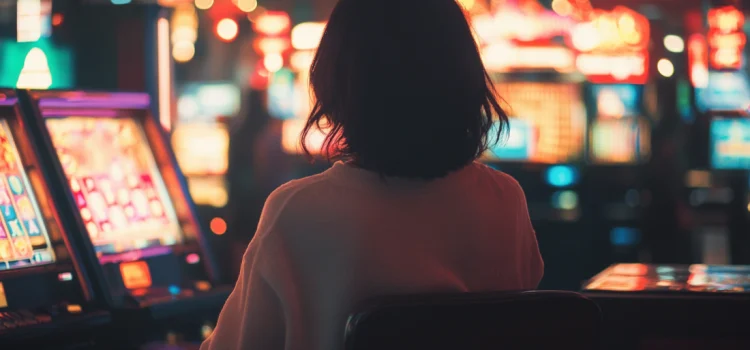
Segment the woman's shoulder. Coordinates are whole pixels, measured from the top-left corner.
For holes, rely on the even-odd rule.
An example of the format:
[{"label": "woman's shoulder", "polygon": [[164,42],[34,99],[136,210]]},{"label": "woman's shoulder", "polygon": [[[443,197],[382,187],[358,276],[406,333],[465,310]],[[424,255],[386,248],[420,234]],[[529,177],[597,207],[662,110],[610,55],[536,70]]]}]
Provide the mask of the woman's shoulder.
[{"label": "woman's shoulder", "polygon": [[485,178],[489,179],[500,187],[509,189],[514,190],[521,190],[522,192],[521,186],[517,180],[512,176],[500,170],[495,169],[481,162],[475,161],[471,166],[472,170],[480,174]]}]

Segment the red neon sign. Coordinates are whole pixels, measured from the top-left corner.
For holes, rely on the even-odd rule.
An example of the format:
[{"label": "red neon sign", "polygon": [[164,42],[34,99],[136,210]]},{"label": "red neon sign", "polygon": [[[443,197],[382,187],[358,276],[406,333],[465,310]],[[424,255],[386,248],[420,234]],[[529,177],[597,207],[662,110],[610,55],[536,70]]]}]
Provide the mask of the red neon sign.
[{"label": "red neon sign", "polygon": [[693,86],[699,88],[707,88],[709,75],[708,72],[708,50],[707,43],[704,36],[701,34],[694,34],[689,37],[687,45],[688,51],[689,77]]},{"label": "red neon sign", "polygon": [[711,68],[716,69],[726,69],[735,70],[741,68],[743,53],[746,42],[746,36],[742,30],[744,23],[744,14],[732,5],[719,8],[711,9],[708,13],[708,19],[709,29],[707,38],[709,49],[708,60]]},{"label": "red neon sign", "polygon": [[650,33],[650,26],[647,18],[628,8],[619,5],[611,11],[595,10],[592,14],[590,21],[579,24],[574,30],[571,39],[571,43],[579,52],[576,62],[576,67],[591,81],[598,84],[617,83],[645,84],[648,79],[649,65],[648,44]]}]

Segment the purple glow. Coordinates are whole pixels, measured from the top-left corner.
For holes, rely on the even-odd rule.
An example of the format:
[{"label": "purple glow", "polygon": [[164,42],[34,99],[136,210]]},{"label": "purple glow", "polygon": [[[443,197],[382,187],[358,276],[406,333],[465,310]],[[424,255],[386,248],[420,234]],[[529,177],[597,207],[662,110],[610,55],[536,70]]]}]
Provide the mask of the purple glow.
[{"label": "purple glow", "polygon": [[171,254],[172,248],[168,246],[156,246],[127,252],[118,254],[110,255],[103,255],[99,257],[100,264],[113,263],[117,263],[127,261],[134,261],[150,257],[166,255]]},{"label": "purple glow", "polygon": [[12,106],[16,104],[17,100],[17,98],[13,97],[6,97],[0,99],[0,106]]},{"label": "purple glow", "polygon": [[44,117],[65,117],[78,116],[101,117],[117,117],[117,111],[109,109],[54,109],[52,110],[44,110],[43,113]]},{"label": "purple glow", "polygon": [[47,97],[43,95],[39,101],[40,109],[53,108],[105,108],[128,109],[139,109],[148,108],[150,104],[150,99],[148,94],[142,93],[96,93],[72,92],[58,94],[53,97]]}]

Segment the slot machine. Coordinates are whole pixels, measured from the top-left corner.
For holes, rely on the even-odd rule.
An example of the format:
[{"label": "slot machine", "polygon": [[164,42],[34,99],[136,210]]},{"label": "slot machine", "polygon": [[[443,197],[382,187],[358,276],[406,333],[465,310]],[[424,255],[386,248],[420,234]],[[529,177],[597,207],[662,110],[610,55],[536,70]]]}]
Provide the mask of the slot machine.
[{"label": "slot machine", "polygon": [[[747,136],[750,131],[748,120],[748,109],[750,105],[750,81],[746,71],[744,15],[739,8],[726,2],[714,1],[704,15],[706,27],[691,35],[687,45],[692,84],[694,88],[694,102],[698,114],[691,133],[691,169],[686,176],[686,201],[691,208],[693,251],[695,261],[711,264],[750,264],[750,225],[748,187],[747,177],[750,170],[750,150]],[[740,40],[725,40],[735,38]]]},{"label": "slot machine", "polygon": [[39,135],[36,144],[52,172],[50,188],[55,190],[57,208],[63,216],[70,217],[80,241],[78,249],[86,254],[84,261],[96,277],[94,282],[106,292],[103,298],[111,310],[116,324],[128,326],[114,333],[112,339],[123,344],[155,340],[166,334],[172,341],[182,335],[186,341],[199,341],[208,334],[231,288],[221,285],[221,277],[205,235],[199,223],[186,183],[160,124],[149,112],[149,98],[147,94],[131,93],[38,92],[31,91],[21,96],[35,113],[28,120],[28,127]]},{"label": "slot machine", "polygon": [[[649,78],[649,54],[650,22],[645,16],[625,6],[617,6],[610,10],[594,9],[587,22],[579,23],[573,32],[571,43],[577,50],[576,67],[587,79],[585,98],[588,112],[588,140],[586,158],[585,202],[590,228],[594,233],[594,241],[592,273],[611,264],[613,260],[628,261],[637,260],[645,198],[645,164],[650,159],[651,147],[651,123],[645,112],[644,103],[644,90]],[[585,40],[592,36],[603,39],[595,42]]]},{"label": "slot machine", "polygon": [[[204,232],[208,232],[211,247],[220,258],[228,258],[227,254],[219,254],[229,250],[228,233],[232,228],[228,223],[228,203],[231,184],[228,178],[230,134],[231,121],[236,118],[240,108],[240,92],[237,86],[228,82],[186,83],[181,89],[177,104],[177,119],[171,134],[171,143],[179,166],[187,181],[189,191],[196,208],[200,223]],[[216,261],[223,272],[233,267],[229,258]]]},{"label": "slot machine", "polygon": [[79,263],[85,254],[73,249],[68,218],[52,204],[56,195],[50,192],[51,185],[49,175],[37,156],[38,148],[33,144],[15,94],[9,90],[0,90],[0,233],[0,347],[13,349],[21,345],[25,348],[44,348],[65,349],[83,344],[91,344],[90,335],[109,323],[111,317],[97,301],[101,290],[89,283],[91,277]]},{"label": "slot machine", "polygon": [[591,120],[589,126],[589,145],[587,155],[588,166],[587,170],[586,199],[592,214],[590,218],[593,231],[600,233],[595,237],[596,253],[596,264],[602,267],[614,261],[633,261],[638,259],[638,244],[641,238],[642,220],[644,213],[645,166],[651,154],[651,122],[645,117],[642,107],[643,85],[629,84],[591,85],[588,90],[594,101],[590,101]]},{"label": "slot machine", "polygon": [[[484,64],[494,83],[502,105],[509,117],[509,129],[505,136],[481,158],[483,162],[514,177],[522,186],[526,195],[530,214],[547,268],[541,288],[574,289],[585,276],[583,272],[587,257],[588,231],[583,226],[580,198],[581,168],[586,137],[586,113],[583,101],[583,77],[576,72],[574,51],[563,43],[569,35],[573,23],[571,19],[562,17],[532,1],[507,2],[493,12],[476,14],[471,19],[478,36]],[[523,21],[525,29],[512,26],[513,21]]]}]

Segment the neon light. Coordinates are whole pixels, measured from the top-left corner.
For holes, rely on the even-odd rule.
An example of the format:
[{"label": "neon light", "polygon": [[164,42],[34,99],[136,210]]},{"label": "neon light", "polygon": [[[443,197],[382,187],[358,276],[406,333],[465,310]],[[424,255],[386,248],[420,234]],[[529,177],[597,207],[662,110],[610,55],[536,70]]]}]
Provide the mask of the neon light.
[{"label": "neon light", "polygon": [[587,76],[591,82],[599,84],[618,83],[643,84],[648,80],[648,51],[642,51],[629,54],[614,55],[581,53],[576,59],[576,66],[580,72]]},{"label": "neon light", "polygon": [[157,52],[158,98],[159,120],[163,127],[167,130],[171,130],[172,116],[172,69],[169,44],[170,37],[169,32],[169,20],[165,18],[159,18],[157,25]]},{"label": "neon light", "polygon": [[485,47],[482,51],[482,56],[488,70],[498,72],[507,71],[515,69],[553,69],[562,72],[566,72],[574,70],[574,53],[569,49],[562,47],[531,47],[515,46],[507,44],[493,44]]},{"label": "neon light", "polygon": [[576,181],[578,176],[576,170],[572,166],[557,165],[547,169],[546,178],[547,183],[552,186],[557,187],[567,187],[573,185]]},{"label": "neon light", "polygon": [[253,22],[253,29],[258,33],[268,36],[274,36],[288,33],[291,28],[291,20],[289,16],[286,12],[278,11],[267,11]]},{"label": "neon light", "polygon": [[612,11],[594,10],[591,21],[578,24],[573,30],[570,44],[582,53],[576,58],[576,67],[593,82],[598,84],[617,83],[623,83],[644,84],[648,78],[648,44],[650,29],[648,19],[631,9],[621,6],[617,6]]},{"label": "neon light", "polygon": [[735,70],[741,68],[744,49],[746,42],[746,36],[742,29],[744,22],[744,14],[732,5],[719,8],[711,9],[708,13],[708,19],[709,29],[708,33],[709,59],[710,67],[716,69],[730,69]]},{"label": "neon light", "polygon": [[295,50],[313,50],[317,48],[325,30],[326,23],[322,22],[307,22],[299,24],[292,29],[291,36],[291,43]]},{"label": "neon light", "polygon": [[48,89],[52,84],[52,78],[49,67],[47,58],[44,52],[38,48],[32,48],[26,56],[23,67],[16,83],[16,87],[20,88],[37,89]]},{"label": "neon light", "polygon": [[708,86],[709,79],[708,64],[708,49],[705,37],[701,34],[692,34],[688,40],[688,55],[689,75],[692,85],[696,88],[704,88]]}]

